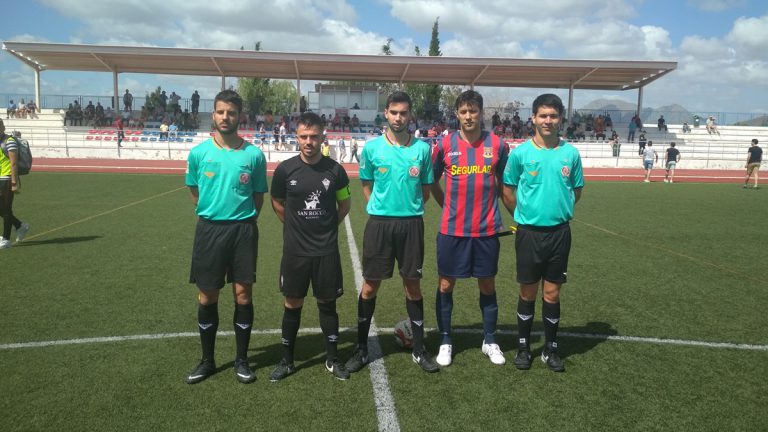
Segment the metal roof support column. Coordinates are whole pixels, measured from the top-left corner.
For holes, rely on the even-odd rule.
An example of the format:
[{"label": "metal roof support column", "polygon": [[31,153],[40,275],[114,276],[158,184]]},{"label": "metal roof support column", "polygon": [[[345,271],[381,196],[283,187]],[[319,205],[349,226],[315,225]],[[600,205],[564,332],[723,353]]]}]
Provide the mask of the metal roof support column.
[{"label": "metal roof support column", "polygon": [[117,116],[120,111],[119,104],[119,99],[118,78],[118,74],[116,70],[113,70],[113,107],[112,107],[115,112],[115,116]]},{"label": "metal roof support column", "polygon": [[294,112],[300,112],[301,110],[301,84],[300,86],[301,76],[298,66],[298,62],[294,60],[294,67],[296,74],[296,90],[297,88],[296,97],[296,111]]},{"label": "metal roof support column", "polygon": [[225,76],[222,75],[221,78],[221,91],[224,91],[226,88]]},{"label": "metal roof support column", "polygon": [[38,110],[42,108],[40,97],[40,70],[37,68],[34,69],[35,75],[35,101],[36,105],[38,108]]},{"label": "metal roof support column", "polygon": [[572,83],[569,87],[568,97],[567,116],[567,120],[570,125],[571,119],[572,121],[573,101],[573,94],[574,86]]},{"label": "metal roof support column", "polygon": [[643,88],[641,85],[638,89],[638,93],[637,110],[636,115],[640,116],[642,108]]}]

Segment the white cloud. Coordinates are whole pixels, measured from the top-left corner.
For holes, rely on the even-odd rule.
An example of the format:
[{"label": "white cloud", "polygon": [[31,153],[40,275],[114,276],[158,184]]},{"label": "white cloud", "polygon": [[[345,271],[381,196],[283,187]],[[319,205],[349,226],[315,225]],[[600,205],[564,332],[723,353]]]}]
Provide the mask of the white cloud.
[{"label": "white cloud", "polygon": [[742,17],[736,20],[731,31],[725,38],[728,43],[733,44],[734,48],[745,58],[757,58],[768,59],[768,15],[750,18]]}]

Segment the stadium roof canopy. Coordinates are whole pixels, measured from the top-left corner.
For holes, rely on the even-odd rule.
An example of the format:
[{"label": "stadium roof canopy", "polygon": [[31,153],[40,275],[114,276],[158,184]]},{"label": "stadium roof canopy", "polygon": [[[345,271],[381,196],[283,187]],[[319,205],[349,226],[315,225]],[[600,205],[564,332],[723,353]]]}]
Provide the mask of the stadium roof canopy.
[{"label": "stadium roof canopy", "polygon": [[35,70],[39,82],[39,72],[46,70],[109,72],[115,74],[115,82],[118,73],[144,73],[222,77],[222,85],[225,77],[258,77],[303,80],[342,80],[407,83],[429,83],[472,86],[554,88],[607,90],[639,89],[677,68],[677,62],[641,61],[523,59],[512,58],[401,56],[306,53],[175,48],[86,45],[5,41],[2,46],[5,50]]}]

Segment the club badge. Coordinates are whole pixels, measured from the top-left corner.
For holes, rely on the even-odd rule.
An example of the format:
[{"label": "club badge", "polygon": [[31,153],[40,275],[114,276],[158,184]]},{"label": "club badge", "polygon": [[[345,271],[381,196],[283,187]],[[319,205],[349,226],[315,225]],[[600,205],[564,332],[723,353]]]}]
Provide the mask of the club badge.
[{"label": "club badge", "polygon": [[565,177],[569,177],[570,173],[570,170],[568,166],[563,166],[561,169],[561,174],[565,179]]},{"label": "club badge", "polygon": [[240,184],[242,184],[244,185],[249,183],[250,179],[250,174],[246,173],[241,173],[239,178]]},{"label": "club badge", "polygon": [[409,175],[412,177],[418,177],[420,173],[420,171],[419,167],[415,166],[413,166],[409,168]]}]

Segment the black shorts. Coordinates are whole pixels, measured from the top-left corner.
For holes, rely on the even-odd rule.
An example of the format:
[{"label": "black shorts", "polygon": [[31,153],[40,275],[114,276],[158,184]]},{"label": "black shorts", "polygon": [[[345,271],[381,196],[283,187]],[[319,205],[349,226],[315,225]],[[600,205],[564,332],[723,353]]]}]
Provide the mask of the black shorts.
[{"label": "black shorts", "polygon": [[380,280],[392,278],[394,262],[397,260],[399,272],[403,279],[421,279],[424,254],[424,224],[421,216],[409,217],[391,217],[371,216],[366,223],[363,242],[363,254],[362,265],[364,278],[370,280]]},{"label": "black shorts", "polygon": [[301,256],[283,255],[281,263],[280,276],[280,289],[284,296],[292,298],[305,298],[308,292],[308,288],[311,282],[314,297],[320,300],[333,300],[343,295],[343,277],[339,253],[322,256]]},{"label": "black shorts", "polygon": [[190,283],[195,283],[199,289],[204,290],[220,289],[227,283],[236,282],[246,284],[251,284],[255,281],[256,265],[258,250],[258,227],[253,219],[238,221],[212,221],[199,218],[196,228],[193,249],[190,277]]},{"label": "black shorts", "polygon": [[517,281],[522,284],[538,283],[541,279],[555,283],[565,283],[567,279],[567,270],[571,241],[571,235],[570,226],[566,223],[552,227],[538,227],[523,225],[518,226],[515,238]]}]

